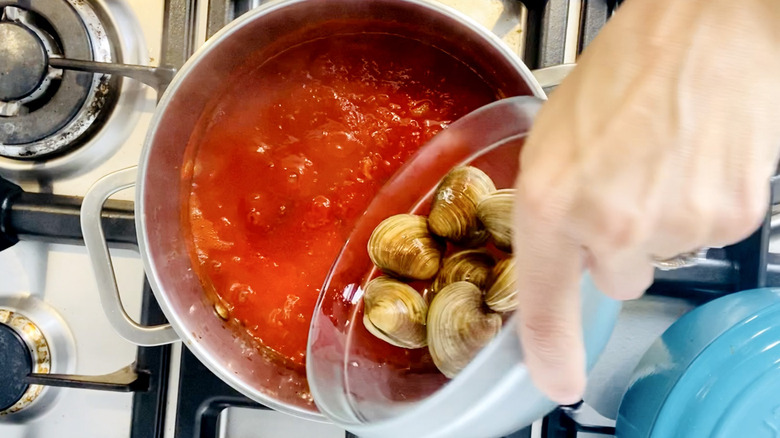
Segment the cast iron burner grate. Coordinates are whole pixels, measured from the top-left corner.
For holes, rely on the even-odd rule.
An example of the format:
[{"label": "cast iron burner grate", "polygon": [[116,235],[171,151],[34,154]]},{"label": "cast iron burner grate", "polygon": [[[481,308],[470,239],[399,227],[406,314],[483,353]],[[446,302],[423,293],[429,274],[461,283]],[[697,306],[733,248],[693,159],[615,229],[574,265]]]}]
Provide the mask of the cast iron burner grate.
[{"label": "cast iron burner grate", "polygon": [[0,0],[0,108],[0,156],[16,159],[37,160],[62,154],[83,143],[102,123],[113,109],[121,82],[120,76],[69,71],[54,66],[56,60],[65,57],[83,60],[106,62],[116,61],[120,56],[114,32],[101,17],[102,12],[89,2],[73,0],[49,0],[36,2]]}]

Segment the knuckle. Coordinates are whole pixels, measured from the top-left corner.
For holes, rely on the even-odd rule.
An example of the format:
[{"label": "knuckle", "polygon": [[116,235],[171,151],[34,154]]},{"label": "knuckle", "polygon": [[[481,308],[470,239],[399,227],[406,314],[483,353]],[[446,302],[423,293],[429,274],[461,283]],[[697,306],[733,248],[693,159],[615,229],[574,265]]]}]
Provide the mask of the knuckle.
[{"label": "knuckle", "polygon": [[549,181],[537,172],[528,172],[519,178],[517,186],[517,200],[526,208],[532,211],[540,211],[548,204],[553,191],[553,186],[551,186]]},{"label": "knuckle", "polygon": [[717,207],[704,197],[694,196],[688,200],[684,208],[677,214],[686,228],[686,231],[693,231],[701,229],[699,225],[703,222],[708,222],[713,220],[717,214]]},{"label": "knuckle", "polygon": [[768,206],[763,197],[757,196],[745,196],[738,204],[738,208],[732,208],[722,212],[720,216],[716,221],[718,225],[715,234],[714,238],[722,241],[731,242],[735,242],[745,238],[758,228],[765,216]]},{"label": "knuckle", "polygon": [[767,212],[768,206],[767,196],[758,195],[754,196],[748,196],[744,197],[745,203],[743,207],[743,214],[740,221],[743,222],[746,229],[742,229],[747,233],[752,232],[760,224]]},{"label": "knuckle", "polygon": [[546,194],[543,190],[539,190],[532,186],[534,184],[529,184],[527,180],[523,180],[523,183],[519,184],[516,196],[515,208],[518,214],[529,216],[537,216],[542,211]]},{"label": "knuckle", "polygon": [[532,183],[527,184],[523,183],[518,186],[513,213],[515,218],[534,221],[541,223],[551,224],[556,223],[566,216],[567,212],[567,207],[564,200],[565,196],[561,193],[561,189],[556,187],[544,187],[538,184]]},{"label": "knuckle", "polygon": [[654,271],[652,266],[648,263],[643,261],[644,256],[630,256],[619,261],[613,260],[605,261],[596,265],[591,274],[594,282],[601,291],[615,299],[622,300],[628,300],[640,297],[652,284]]},{"label": "knuckle", "polygon": [[635,275],[628,281],[621,285],[620,289],[615,291],[613,298],[620,300],[632,300],[640,298],[653,283],[653,269],[649,264],[647,267],[635,273]]},{"label": "knuckle", "polygon": [[635,247],[645,239],[647,227],[645,218],[638,209],[632,208],[632,206],[621,206],[603,202],[593,204],[593,209],[590,217],[591,238],[599,242],[608,249],[620,251]]},{"label": "knuckle", "polygon": [[689,250],[700,246],[705,243],[708,235],[711,231],[711,225],[718,219],[717,206],[705,200],[699,199],[695,197],[687,201],[684,206],[669,213],[671,217],[667,217],[663,222],[663,226],[666,227],[663,231],[665,236],[674,236],[671,240],[675,241],[677,246],[675,250],[682,251]]}]

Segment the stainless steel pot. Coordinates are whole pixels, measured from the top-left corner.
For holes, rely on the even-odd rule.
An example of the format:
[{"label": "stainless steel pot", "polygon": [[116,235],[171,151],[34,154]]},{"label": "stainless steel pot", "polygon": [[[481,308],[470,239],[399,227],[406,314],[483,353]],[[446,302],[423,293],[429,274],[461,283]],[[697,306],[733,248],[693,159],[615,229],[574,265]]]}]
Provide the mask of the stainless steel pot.
[{"label": "stainless steel pot", "polygon": [[[86,245],[93,262],[105,309],[113,325],[123,337],[140,345],[159,345],[180,339],[210,370],[241,393],[271,408],[303,418],[322,419],[312,401],[304,375],[284,368],[264,357],[216,316],[212,303],[207,298],[193,269],[180,225],[182,214],[181,196],[182,174],[185,148],[200,116],[218,100],[230,73],[249,60],[259,63],[290,46],[323,36],[349,32],[386,32],[414,38],[438,47],[469,65],[505,96],[522,95],[544,96],[542,89],[522,62],[490,32],[456,11],[434,3],[420,0],[293,0],[269,5],[255,10],[235,21],[209,40],[183,67],[163,96],[152,121],[139,166],[109,175],[95,184],[85,198],[82,209],[82,225]],[[101,206],[109,195],[136,183],[136,224],[141,257],[156,297],[171,326],[142,327],[129,318],[119,302],[117,288],[99,221]]]}]

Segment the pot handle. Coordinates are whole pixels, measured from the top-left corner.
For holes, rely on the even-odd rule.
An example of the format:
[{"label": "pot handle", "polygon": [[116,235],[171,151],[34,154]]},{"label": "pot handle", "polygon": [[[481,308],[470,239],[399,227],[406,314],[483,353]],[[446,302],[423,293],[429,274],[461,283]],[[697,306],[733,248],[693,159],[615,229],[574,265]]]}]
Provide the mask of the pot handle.
[{"label": "pot handle", "polygon": [[548,93],[560,84],[563,80],[572,70],[577,65],[574,63],[568,63],[566,64],[561,64],[533,70],[532,73],[537,81],[543,89],[545,93]]},{"label": "pot handle", "polygon": [[96,182],[89,190],[83,200],[80,213],[80,222],[85,244],[97,282],[102,307],[110,323],[120,336],[133,343],[142,346],[154,346],[167,344],[180,340],[170,324],[144,326],[137,323],[128,315],[122,303],[113,267],[101,221],[102,206],[112,194],[135,185],[137,167],[131,167],[107,175]]}]

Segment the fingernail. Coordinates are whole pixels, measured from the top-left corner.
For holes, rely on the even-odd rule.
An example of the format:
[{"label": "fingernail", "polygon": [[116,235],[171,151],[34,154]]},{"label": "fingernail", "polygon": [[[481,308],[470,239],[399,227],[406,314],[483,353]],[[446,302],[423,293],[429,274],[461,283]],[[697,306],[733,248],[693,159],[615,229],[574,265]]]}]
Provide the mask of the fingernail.
[{"label": "fingernail", "polygon": [[541,382],[541,387],[547,396],[553,401],[561,405],[570,405],[578,403],[583,399],[586,377],[584,372],[576,378],[563,379],[559,378],[554,381]]},{"label": "fingernail", "polygon": [[551,398],[552,400],[560,405],[573,405],[578,403],[582,401],[582,394],[575,392],[568,392],[564,393],[554,394]]}]

